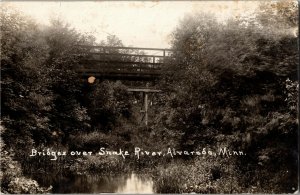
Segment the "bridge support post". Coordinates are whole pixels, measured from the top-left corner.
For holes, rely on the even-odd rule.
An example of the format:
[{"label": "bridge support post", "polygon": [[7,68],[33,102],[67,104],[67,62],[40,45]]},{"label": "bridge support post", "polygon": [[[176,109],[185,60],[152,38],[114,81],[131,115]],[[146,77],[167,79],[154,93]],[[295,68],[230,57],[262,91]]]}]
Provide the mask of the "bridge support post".
[{"label": "bridge support post", "polygon": [[142,107],[143,105],[143,110],[140,111],[143,113],[143,117],[141,121],[143,121],[147,127],[148,123],[148,111],[149,101],[148,97],[149,93],[157,93],[161,92],[161,90],[145,88],[137,88],[131,89],[133,88],[129,89],[131,88],[127,89],[127,91],[132,92],[142,92],[143,98]]},{"label": "bridge support post", "polygon": [[146,92],[144,92],[144,110],[145,114],[144,116],[145,118],[144,119],[146,127],[148,124],[148,93]]}]

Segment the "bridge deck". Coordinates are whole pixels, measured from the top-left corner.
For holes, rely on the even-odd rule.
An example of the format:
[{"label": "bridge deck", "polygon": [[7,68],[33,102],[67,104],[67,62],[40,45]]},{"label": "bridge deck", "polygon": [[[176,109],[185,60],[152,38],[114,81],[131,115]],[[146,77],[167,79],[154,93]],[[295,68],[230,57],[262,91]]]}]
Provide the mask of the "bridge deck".
[{"label": "bridge deck", "polygon": [[[80,54],[80,62],[81,66],[77,68],[77,71],[85,77],[93,76],[108,79],[114,79],[137,80],[154,80],[158,78],[162,73],[162,67],[165,62],[165,58],[169,57],[173,50],[169,49],[153,48],[123,47],[116,47],[94,46],[79,46],[84,49]],[[150,51],[150,54],[145,52],[146,51]],[[156,51],[154,55],[152,51]],[[160,53],[161,55],[156,54]]]}]

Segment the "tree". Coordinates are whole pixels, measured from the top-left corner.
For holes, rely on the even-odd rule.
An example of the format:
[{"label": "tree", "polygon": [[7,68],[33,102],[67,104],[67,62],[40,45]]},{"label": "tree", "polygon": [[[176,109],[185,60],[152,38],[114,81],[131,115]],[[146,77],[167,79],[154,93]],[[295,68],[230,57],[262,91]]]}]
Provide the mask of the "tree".
[{"label": "tree", "polygon": [[3,123],[7,129],[4,135],[8,147],[16,148],[17,156],[22,155],[21,149],[28,149],[34,145],[61,143],[61,139],[66,140],[69,134],[73,131],[83,130],[88,127],[88,117],[85,109],[79,102],[81,95],[80,91],[81,87],[81,83],[80,78],[75,71],[78,61],[77,56],[73,54],[79,49],[76,44],[93,42],[90,37],[79,34],[60,21],[52,21],[52,26],[42,30],[30,19],[15,11],[9,8],[4,6],[1,11],[1,30],[4,34],[1,38],[1,64],[2,80],[1,78],[2,94],[2,105]]},{"label": "tree", "polygon": [[47,64],[50,69],[50,76],[52,79],[51,89],[55,95],[53,101],[53,109],[51,113],[51,119],[53,123],[53,127],[58,135],[60,135],[66,141],[70,133],[78,131],[83,131],[89,128],[89,124],[88,123],[89,117],[86,110],[81,103],[83,96],[81,92],[83,85],[81,78],[76,72],[76,70],[80,64],[79,58],[76,54],[84,51],[84,48],[78,47],[78,45],[93,44],[93,37],[88,36],[77,33],[75,29],[73,29],[67,24],[60,20],[53,19],[50,26],[43,31],[44,37],[49,48],[49,56],[47,59]]},{"label": "tree", "polygon": [[103,81],[104,82],[99,82],[92,84],[94,85],[89,92],[87,97],[89,101],[88,109],[91,117],[91,121],[94,128],[105,131],[114,129],[113,128],[117,125],[121,118],[126,118],[128,119],[131,115],[131,109],[130,98],[125,86],[121,82],[117,82]]},{"label": "tree", "polygon": [[[298,53],[297,48],[297,39],[293,34],[282,31],[274,32],[269,30],[279,23],[271,23],[267,25],[260,20],[261,16],[257,15],[254,23],[250,21],[246,26],[243,20],[230,20],[223,24],[217,23],[213,16],[196,14],[185,17],[173,34],[173,48],[178,51],[173,54],[174,59],[167,68],[169,73],[165,76],[166,84],[166,89],[175,88],[169,91],[169,112],[173,113],[168,128],[183,132],[181,147],[188,148],[225,146],[231,148],[245,150],[248,154],[240,160],[231,160],[226,163],[234,164],[234,169],[241,171],[241,175],[236,175],[244,188],[249,188],[253,185],[258,187],[258,192],[270,192],[271,188],[276,192],[292,192],[292,186],[296,187],[296,165],[297,160],[294,155],[297,150],[296,132],[297,126],[296,115],[292,114],[288,107],[286,91],[286,79],[291,78],[295,79],[297,74]],[[268,181],[283,172],[287,170],[284,180],[273,180],[267,184],[263,181]],[[286,158],[276,162],[280,155]],[[253,169],[260,170],[262,174],[258,178],[258,172]],[[264,166],[259,165],[264,158]],[[259,10],[265,14],[267,10]],[[279,2],[276,6],[281,7]]]},{"label": "tree", "polygon": [[298,25],[298,1],[289,0],[288,1],[268,2],[262,2],[259,7],[257,11],[258,12],[257,17],[258,20],[261,25],[265,27],[269,27],[274,26],[272,27],[290,28],[297,27]]},{"label": "tree", "polygon": [[32,20],[23,16],[16,11],[4,6],[1,9],[1,32],[3,33],[1,37],[1,69],[2,77],[1,81],[2,95],[2,109],[3,123],[8,129],[4,135],[6,138],[6,143],[10,145],[14,145],[20,148],[27,148],[34,143],[45,142],[51,135],[49,123],[49,113],[51,109],[52,99],[52,95],[48,88],[51,84],[49,77],[49,73],[45,65],[45,61],[47,57],[47,46],[42,38],[37,26]]}]

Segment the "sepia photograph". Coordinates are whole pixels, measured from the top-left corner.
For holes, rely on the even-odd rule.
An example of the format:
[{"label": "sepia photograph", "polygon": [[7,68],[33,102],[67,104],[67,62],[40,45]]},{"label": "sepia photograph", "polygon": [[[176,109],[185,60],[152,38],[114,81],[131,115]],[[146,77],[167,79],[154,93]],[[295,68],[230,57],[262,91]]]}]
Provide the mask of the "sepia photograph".
[{"label": "sepia photograph", "polygon": [[1,88],[0,151],[0,194],[98,194],[102,193],[133,194],[242,194],[299,194],[299,4],[298,0],[260,1],[191,1],[166,1],[162,0],[148,1],[100,1],[0,1]]}]

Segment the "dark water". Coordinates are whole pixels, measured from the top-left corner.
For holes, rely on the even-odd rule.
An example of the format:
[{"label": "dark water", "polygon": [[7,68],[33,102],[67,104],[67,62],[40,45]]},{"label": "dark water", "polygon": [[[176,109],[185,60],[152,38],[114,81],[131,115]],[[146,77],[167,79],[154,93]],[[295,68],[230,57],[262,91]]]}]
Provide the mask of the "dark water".
[{"label": "dark water", "polygon": [[148,193],[146,194],[154,193],[153,188],[153,182],[150,176],[143,174],[139,174],[131,173],[129,174],[118,175],[110,176],[100,176],[96,174],[94,175],[88,175],[58,176],[54,179],[48,179],[46,174],[43,179],[39,179],[41,183],[45,183],[51,184],[53,188],[51,193],[138,193]]}]

